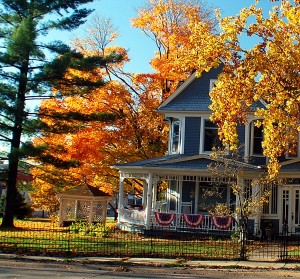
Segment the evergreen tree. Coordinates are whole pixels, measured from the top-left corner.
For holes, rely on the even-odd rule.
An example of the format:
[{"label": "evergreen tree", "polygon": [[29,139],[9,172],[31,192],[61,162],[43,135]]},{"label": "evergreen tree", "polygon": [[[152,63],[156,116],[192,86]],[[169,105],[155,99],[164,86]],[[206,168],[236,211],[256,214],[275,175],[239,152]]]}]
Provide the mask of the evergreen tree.
[{"label": "evergreen tree", "polygon": [[[91,2],[93,0],[5,0],[0,2],[0,40],[1,44],[0,59],[0,141],[10,146],[7,158],[9,163],[7,175],[7,194],[5,211],[1,227],[13,227],[14,205],[17,195],[17,175],[20,159],[27,156],[28,148],[23,148],[22,140],[25,135],[36,134],[39,128],[47,129],[46,125],[41,126],[38,121],[38,115],[28,109],[28,101],[46,98],[60,97],[59,88],[69,86],[71,94],[87,94],[91,87],[99,86],[103,84],[101,77],[91,82],[77,76],[73,79],[66,76],[70,69],[92,71],[117,57],[100,58],[96,57],[84,57],[72,50],[66,45],[59,41],[47,43],[46,36],[52,30],[70,31],[81,25],[92,10],[80,7],[83,4]],[[43,160],[51,161],[55,164],[60,164],[66,167],[68,162],[63,162],[54,158],[44,157]],[[70,115],[53,115],[67,120]],[[51,94],[51,89],[54,85],[57,90],[56,95]],[[70,114],[76,118],[81,116],[77,114]],[[43,153],[36,152],[31,154],[38,155]],[[93,120],[98,116],[92,116]]]}]

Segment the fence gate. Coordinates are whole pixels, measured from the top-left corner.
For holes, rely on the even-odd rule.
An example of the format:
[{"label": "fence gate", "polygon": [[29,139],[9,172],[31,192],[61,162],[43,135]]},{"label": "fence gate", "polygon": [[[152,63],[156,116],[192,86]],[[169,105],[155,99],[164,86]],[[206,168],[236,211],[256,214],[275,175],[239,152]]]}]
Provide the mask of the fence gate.
[{"label": "fence gate", "polygon": [[300,236],[297,232],[300,228],[300,227],[294,227],[290,232],[287,225],[283,225],[282,232],[277,236],[272,236],[272,237],[260,240],[247,240],[246,252],[246,257],[248,260],[269,261],[287,261],[298,260],[299,262],[300,256]]}]

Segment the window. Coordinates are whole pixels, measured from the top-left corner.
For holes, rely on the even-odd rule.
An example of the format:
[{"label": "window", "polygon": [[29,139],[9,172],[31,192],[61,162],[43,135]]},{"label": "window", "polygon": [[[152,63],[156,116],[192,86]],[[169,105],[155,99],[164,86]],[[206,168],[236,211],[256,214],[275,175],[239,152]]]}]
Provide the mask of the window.
[{"label": "window", "polygon": [[251,135],[252,133],[251,141],[251,145],[252,155],[263,155],[262,140],[263,142],[263,129],[262,125],[259,127],[255,126],[255,124],[256,123],[252,122]]},{"label": "window", "polygon": [[173,154],[179,153],[180,147],[180,123],[179,119],[175,118],[174,117],[171,121],[170,139],[170,153]]},{"label": "window", "polygon": [[205,213],[211,211],[209,210],[214,210],[215,206],[219,204],[228,204],[228,199],[229,199],[227,190],[228,186],[225,184],[214,184],[210,182],[202,182],[199,184],[198,205],[198,213]]},{"label": "window", "polygon": [[263,205],[263,214],[272,215],[277,214],[278,200],[278,185],[275,184],[271,186],[270,196],[268,198],[268,202]]},{"label": "window", "polygon": [[178,188],[177,181],[173,180],[171,180],[169,186],[169,210],[171,211],[175,211],[177,210],[178,194]]},{"label": "window", "polygon": [[210,152],[212,151],[214,147],[221,147],[221,142],[218,135],[218,128],[216,124],[206,119],[205,118],[203,122],[202,120],[203,127],[202,132],[202,149],[201,147],[202,152]]}]

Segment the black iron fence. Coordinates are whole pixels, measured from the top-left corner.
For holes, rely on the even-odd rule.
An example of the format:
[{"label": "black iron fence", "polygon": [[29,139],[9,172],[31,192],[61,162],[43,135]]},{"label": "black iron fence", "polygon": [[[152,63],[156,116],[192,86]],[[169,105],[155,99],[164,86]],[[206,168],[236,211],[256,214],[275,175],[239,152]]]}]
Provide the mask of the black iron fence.
[{"label": "black iron fence", "polygon": [[5,253],[16,253],[40,255],[54,255],[75,257],[80,256],[145,257],[154,257],[194,259],[222,259],[227,260],[240,259],[249,260],[256,259],[285,261],[290,260],[300,260],[300,240],[295,232],[289,232],[285,229],[283,233],[272,239],[266,240],[253,239],[250,237],[246,237],[243,242],[239,233],[229,234],[221,231],[217,234],[212,235],[208,234],[192,234],[194,233],[155,228],[146,231],[137,229],[128,232],[122,231],[116,228],[115,224],[109,224],[105,226],[99,225],[88,226],[83,223],[75,223],[69,227],[65,228],[58,227],[48,222],[42,222],[38,225],[34,222],[25,222],[21,223],[16,223],[16,228],[12,229],[0,229],[0,252]]}]

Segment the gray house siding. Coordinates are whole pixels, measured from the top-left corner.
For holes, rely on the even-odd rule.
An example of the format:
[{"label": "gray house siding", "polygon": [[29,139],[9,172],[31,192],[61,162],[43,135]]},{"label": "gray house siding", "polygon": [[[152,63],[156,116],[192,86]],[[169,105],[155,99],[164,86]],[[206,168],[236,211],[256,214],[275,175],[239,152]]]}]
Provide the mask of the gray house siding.
[{"label": "gray house siding", "polygon": [[240,145],[245,145],[245,126],[238,126],[237,131],[238,129],[238,136]]},{"label": "gray house siding", "polygon": [[161,111],[210,111],[208,107],[211,103],[209,94],[210,86],[210,80],[216,79],[221,72],[223,67],[219,67],[203,73],[200,78],[197,78],[188,86],[175,98],[164,106],[159,109]]},{"label": "gray house siding", "polygon": [[201,118],[199,117],[186,117],[185,120],[185,137],[184,154],[189,155],[194,155],[199,154],[200,138],[200,130]]}]

